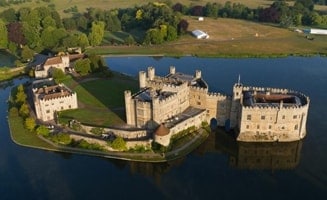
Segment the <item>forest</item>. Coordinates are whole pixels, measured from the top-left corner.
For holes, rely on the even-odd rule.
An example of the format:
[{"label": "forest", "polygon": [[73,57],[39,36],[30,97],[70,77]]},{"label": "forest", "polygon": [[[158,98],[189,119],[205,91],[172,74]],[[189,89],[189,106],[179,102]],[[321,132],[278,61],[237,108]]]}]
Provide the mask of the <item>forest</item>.
[{"label": "forest", "polygon": [[[325,0],[296,0],[294,4],[290,5],[284,0],[274,1],[269,7],[252,9],[238,3],[227,2],[223,5],[218,3],[208,3],[205,5],[184,5],[180,3],[173,3],[169,1],[150,3],[143,5],[137,5],[133,7],[108,10],[89,7],[85,12],[79,12],[76,7],[67,8],[65,12],[70,14],[70,17],[62,18],[53,5],[34,8],[22,7],[17,10],[10,8],[10,3],[19,3],[25,1],[6,1],[0,0],[0,5],[9,7],[0,13],[0,48],[4,48],[16,55],[22,58],[22,61],[29,61],[33,56],[35,52],[57,52],[64,51],[69,47],[80,47],[83,49],[94,46],[105,45],[157,45],[162,43],[176,40],[182,35],[188,33],[188,22],[182,16],[203,16],[213,18],[230,18],[241,19],[259,22],[271,23],[285,28],[295,26],[327,27],[327,15],[314,10],[315,4],[326,4]],[[123,39],[119,41],[109,37],[106,37],[112,33],[119,33]]]}]

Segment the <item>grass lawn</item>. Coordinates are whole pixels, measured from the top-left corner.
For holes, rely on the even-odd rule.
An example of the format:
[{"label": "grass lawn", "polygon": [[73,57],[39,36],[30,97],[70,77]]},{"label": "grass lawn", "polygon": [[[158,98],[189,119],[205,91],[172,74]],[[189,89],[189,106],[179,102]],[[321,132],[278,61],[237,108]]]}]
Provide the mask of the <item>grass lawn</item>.
[{"label": "grass lawn", "polygon": [[122,118],[115,113],[109,110],[100,110],[84,108],[80,108],[78,109],[62,111],[61,111],[59,116],[61,123],[69,123],[67,122],[71,119],[79,120],[77,121],[87,124],[92,124],[100,126],[108,126],[112,125],[123,124],[124,122]]},{"label": "grass lawn", "polygon": [[114,73],[114,77],[107,79],[89,79],[89,82],[86,78],[84,81],[82,79],[80,83],[73,79],[68,79],[64,81],[65,84],[77,93],[77,97],[79,102],[79,109],[73,110],[69,110],[61,112],[60,117],[61,122],[66,122],[71,119],[75,119],[83,123],[99,125],[100,126],[108,126],[113,125],[120,124],[124,123],[125,119],[124,100],[124,90],[130,90],[133,92],[137,91],[138,87],[138,82],[130,77],[116,73]]},{"label": "grass lawn", "polygon": [[24,122],[22,118],[21,117],[17,117],[9,116],[8,119],[11,132],[12,139],[18,144],[25,146],[29,146],[33,147],[49,149],[56,149],[56,148],[37,137],[36,133],[32,133],[26,130],[24,126]]}]

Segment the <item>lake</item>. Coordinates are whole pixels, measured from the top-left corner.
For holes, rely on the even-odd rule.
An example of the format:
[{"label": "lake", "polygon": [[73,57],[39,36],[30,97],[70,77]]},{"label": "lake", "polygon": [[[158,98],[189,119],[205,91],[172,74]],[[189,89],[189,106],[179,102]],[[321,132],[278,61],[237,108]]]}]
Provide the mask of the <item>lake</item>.
[{"label": "lake", "polygon": [[14,63],[16,59],[15,56],[14,56],[5,50],[4,49],[0,49],[0,67],[9,67],[14,66]]},{"label": "lake", "polygon": [[193,74],[196,69],[201,69],[203,77],[209,85],[209,90],[231,94],[233,84],[237,81],[239,73],[244,85],[290,88],[303,92],[310,97],[311,101],[307,127],[307,136],[303,141],[290,143],[246,144],[236,144],[225,132],[212,133],[207,141],[191,154],[185,157],[172,162],[157,164],[139,163],[113,160],[87,156],[51,152],[22,147],[15,144],[11,141],[6,118],[7,105],[6,101],[12,86],[27,81],[27,79],[16,79],[9,84],[1,85],[0,94],[0,124],[1,128],[0,139],[0,189],[1,199],[141,199],[235,199],[239,198],[248,199],[327,199],[327,123],[325,119],[327,112],[327,95],[326,91],[327,81],[327,58],[319,57],[304,58],[300,57],[293,57],[273,59],[233,59],[184,57],[180,58],[124,57],[107,57],[106,62],[111,69],[137,77],[138,70],[145,70],[149,66],[155,66],[157,74],[162,75],[167,74],[171,65],[175,66],[177,71]]}]

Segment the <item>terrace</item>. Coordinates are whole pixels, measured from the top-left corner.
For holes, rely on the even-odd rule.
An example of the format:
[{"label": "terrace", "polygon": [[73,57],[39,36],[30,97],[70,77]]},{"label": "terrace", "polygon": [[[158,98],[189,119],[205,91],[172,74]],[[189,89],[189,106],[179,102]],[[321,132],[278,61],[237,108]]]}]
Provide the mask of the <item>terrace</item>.
[{"label": "terrace", "polygon": [[247,91],[243,92],[243,105],[245,106],[249,106],[254,107],[252,106],[269,107],[278,107],[282,105],[284,107],[289,107],[300,106],[304,104],[304,102],[300,100],[302,99],[296,94],[288,94],[272,93],[274,94],[259,92],[250,91]]}]

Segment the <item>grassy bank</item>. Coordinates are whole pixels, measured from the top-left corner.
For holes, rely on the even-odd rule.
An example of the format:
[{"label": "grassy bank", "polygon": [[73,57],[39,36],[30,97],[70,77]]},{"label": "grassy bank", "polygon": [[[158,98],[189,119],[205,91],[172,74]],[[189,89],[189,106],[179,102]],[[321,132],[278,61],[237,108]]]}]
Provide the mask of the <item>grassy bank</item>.
[{"label": "grassy bank", "polygon": [[25,67],[14,68],[2,67],[0,69],[0,82],[3,81],[9,80],[19,76],[24,75],[26,74],[26,70]]}]

